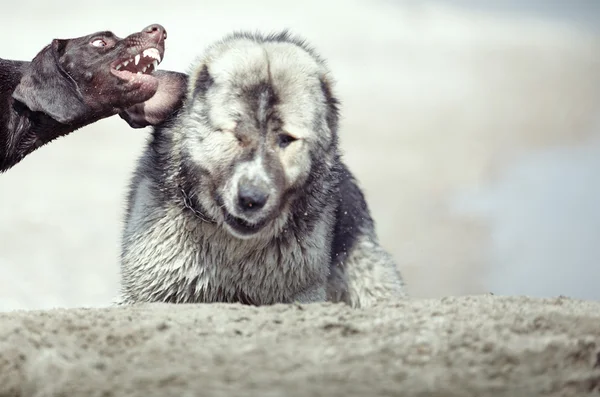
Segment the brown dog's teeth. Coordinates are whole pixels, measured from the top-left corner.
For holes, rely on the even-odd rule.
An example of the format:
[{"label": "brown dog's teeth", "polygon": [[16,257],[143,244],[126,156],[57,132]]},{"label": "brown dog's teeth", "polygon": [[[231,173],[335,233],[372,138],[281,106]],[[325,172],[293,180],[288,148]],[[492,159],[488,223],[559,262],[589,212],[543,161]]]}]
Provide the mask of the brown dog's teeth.
[{"label": "brown dog's teeth", "polygon": [[138,54],[132,58],[121,63],[115,66],[115,70],[127,72],[140,75],[145,74],[149,75],[155,70],[160,62],[160,55],[157,49],[152,48],[147,50],[142,54]]},{"label": "brown dog's teeth", "polygon": [[158,60],[159,64],[161,62],[161,58],[160,53],[157,48],[149,48],[145,50],[144,50],[142,54],[145,57],[147,57]]}]

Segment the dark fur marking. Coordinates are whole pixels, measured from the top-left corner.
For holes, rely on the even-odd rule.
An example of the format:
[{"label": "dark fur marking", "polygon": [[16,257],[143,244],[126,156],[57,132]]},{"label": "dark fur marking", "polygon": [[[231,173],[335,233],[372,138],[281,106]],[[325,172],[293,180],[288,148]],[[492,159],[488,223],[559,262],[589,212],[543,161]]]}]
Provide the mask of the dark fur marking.
[{"label": "dark fur marking", "polygon": [[210,87],[214,84],[214,80],[210,74],[207,65],[203,65],[202,69],[198,75],[197,81],[196,81],[193,93],[193,98],[199,95],[204,96]]},{"label": "dark fur marking", "polygon": [[343,163],[339,163],[339,172],[340,178],[336,221],[334,232],[334,238],[332,242],[332,256],[333,264],[336,265],[342,262],[346,259],[348,253],[354,245],[359,234],[360,229],[365,228],[369,229],[374,226],[373,221],[370,215],[364,195],[358,186],[355,179]]},{"label": "dark fur marking", "polygon": [[326,117],[327,124],[330,129],[333,133],[337,133],[338,124],[339,120],[339,100],[333,96],[329,83],[323,78],[320,78],[321,89],[325,98],[327,106],[329,110]]},{"label": "dark fur marking", "polygon": [[244,98],[244,103],[249,104],[248,113],[253,115],[252,119],[254,127],[261,132],[262,135],[266,135],[269,129],[269,120],[275,116],[273,107],[280,101],[273,88],[269,82],[263,82],[252,86],[244,88],[242,94]]}]

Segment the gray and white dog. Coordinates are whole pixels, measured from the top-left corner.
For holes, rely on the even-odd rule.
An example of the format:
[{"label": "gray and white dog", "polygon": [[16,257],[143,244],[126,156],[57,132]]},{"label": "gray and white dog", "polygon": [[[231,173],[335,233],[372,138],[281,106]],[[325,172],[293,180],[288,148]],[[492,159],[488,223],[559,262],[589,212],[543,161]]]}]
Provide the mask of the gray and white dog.
[{"label": "gray and white dog", "polygon": [[[236,302],[257,305],[296,302],[302,303],[323,301],[344,302],[354,307],[365,307],[381,299],[405,296],[402,278],[392,258],[379,244],[365,199],[354,178],[341,159],[338,143],[338,103],[332,91],[332,81],[323,60],[302,41],[284,32],[270,35],[235,33],[211,46],[187,78],[187,90],[180,91],[183,99],[173,113],[154,127],[152,137],[140,160],[131,184],[122,245],[122,289],[118,304],[156,301],[173,303]],[[142,114],[136,117],[144,125]]]}]

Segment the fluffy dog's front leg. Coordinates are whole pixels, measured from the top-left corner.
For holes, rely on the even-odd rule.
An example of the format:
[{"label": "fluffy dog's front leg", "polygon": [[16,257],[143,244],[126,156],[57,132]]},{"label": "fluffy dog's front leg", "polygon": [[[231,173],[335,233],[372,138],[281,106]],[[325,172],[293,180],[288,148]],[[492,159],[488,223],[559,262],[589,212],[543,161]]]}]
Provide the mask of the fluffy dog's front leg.
[{"label": "fluffy dog's front leg", "polygon": [[326,301],[327,296],[326,295],[326,288],[324,284],[320,284],[303,291],[295,296],[292,301],[296,303],[311,303],[322,302]]},{"label": "fluffy dog's front leg", "polygon": [[355,308],[370,307],[379,301],[406,297],[405,287],[396,264],[389,253],[384,250],[370,234],[364,233],[355,243],[349,252],[347,258],[332,269],[332,273],[329,278],[327,295],[329,300],[335,302],[344,302]]}]

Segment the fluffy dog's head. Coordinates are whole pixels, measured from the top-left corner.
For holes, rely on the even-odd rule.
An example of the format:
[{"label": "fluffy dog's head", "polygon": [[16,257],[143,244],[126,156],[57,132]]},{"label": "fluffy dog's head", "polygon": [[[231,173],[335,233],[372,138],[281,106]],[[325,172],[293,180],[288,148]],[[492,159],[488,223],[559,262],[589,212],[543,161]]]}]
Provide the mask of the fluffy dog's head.
[{"label": "fluffy dog's head", "polygon": [[237,33],[210,47],[195,70],[190,74],[186,104],[179,120],[179,134],[175,138],[180,149],[181,165],[187,181],[195,181],[189,186],[191,199],[199,205],[204,213],[226,228],[234,237],[245,238],[272,235],[282,230],[295,214],[304,215],[312,199],[318,199],[320,186],[330,171],[337,153],[337,100],[332,96],[329,74],[322,60],[301,41],[285,33],[267,36]]}]

